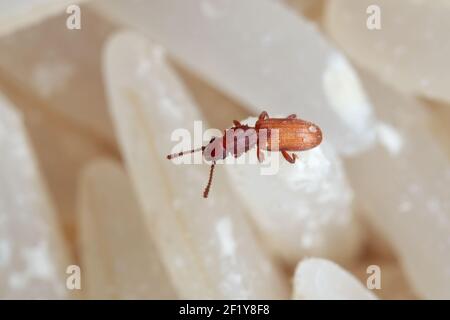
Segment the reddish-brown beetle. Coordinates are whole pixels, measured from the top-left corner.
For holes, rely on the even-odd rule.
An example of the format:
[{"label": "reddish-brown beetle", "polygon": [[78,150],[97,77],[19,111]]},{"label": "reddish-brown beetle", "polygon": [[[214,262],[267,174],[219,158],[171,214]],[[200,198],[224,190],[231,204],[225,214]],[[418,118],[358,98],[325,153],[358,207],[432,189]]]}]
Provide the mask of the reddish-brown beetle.
[{"label": "reddish-brown beetle", "polygon": [[320,128],[313,123],[299,119],[293,114],[285,118],[269,118],[268,114],[264,110],[261,114],[254,127],[243,125],[237,120],[233,121],[234,126],[225,130],[222,137],[213,137],[208,144],[199,148],[166,156],[169,160],[187,154],[202,151],[204,159],[212,162],[208,182],[203,195],[207,199],[211,185],[216,161],[225,159],[228,155],[232,155],[236,158],[256,146],[257,148],[257,157],[260,162],[263,161],[263,155],[261,149],[272,151],[280,151],[285,159],[290,163],[294,163],[298,157],[294,154],[290,155],[287,151],[303,151],[311,149],[319,145],[322,140],[322,132]]}]

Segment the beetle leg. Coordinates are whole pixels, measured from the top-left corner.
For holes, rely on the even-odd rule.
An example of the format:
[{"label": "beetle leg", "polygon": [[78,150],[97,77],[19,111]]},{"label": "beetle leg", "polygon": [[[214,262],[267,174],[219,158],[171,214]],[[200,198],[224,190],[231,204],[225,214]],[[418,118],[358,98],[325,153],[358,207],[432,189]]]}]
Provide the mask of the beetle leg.
[{"label": "beetle leg", "polygon": [[259,148],[258,146],[257,151],[257,158],[260,163],[264,161],[265,157],[264,159],[264,154]]},{"label": "beetle leg", "polygon": [[267,112],[265,111],[264,111],[260,114],[259,119],[260,120],[264,120],[269,118],[269,116]]},{"label": "beetle leg", "polygon": [[296,114],[292,114],[288,116],[287,119],[296,119],[297,117],[297,115]]},{"label": "beetle leg", "polygon": [[260,140],[258,137],[256,145],[257,158],[260,163],[264,161],[264,156],[260,149]]},{"label": "beetle leg", "polygon": [[233,120],[234,127],[235,126],[242,126],[240,122],[236,120]]},{"label": "beetle leg", "polygon": [[293,153],[292,155],[289,155],[287,151],[283,150],[279,150],[281,151],[284,158],[290,163],[294,164],[296,160],[297,158],[298,160],[298,156],[297,155]]}]

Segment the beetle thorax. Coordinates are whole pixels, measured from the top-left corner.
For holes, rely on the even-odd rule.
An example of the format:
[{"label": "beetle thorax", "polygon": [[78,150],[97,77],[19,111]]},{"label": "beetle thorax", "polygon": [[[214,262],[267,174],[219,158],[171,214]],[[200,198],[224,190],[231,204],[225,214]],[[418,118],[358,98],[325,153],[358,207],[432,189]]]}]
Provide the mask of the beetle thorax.
[{"label": "beetle thorax", "polygon": [[232,155],[238,157],[251,149],[256,145],[257,141],[257,134],[255,129],[251,127],[245,126],[239,127],[233,127],[229,129],[225,130],[224,134],[221,138],[216,138],[207,145],[203,153],[204,157],[207,161],[216,161],[225,159],[228,155]]}]

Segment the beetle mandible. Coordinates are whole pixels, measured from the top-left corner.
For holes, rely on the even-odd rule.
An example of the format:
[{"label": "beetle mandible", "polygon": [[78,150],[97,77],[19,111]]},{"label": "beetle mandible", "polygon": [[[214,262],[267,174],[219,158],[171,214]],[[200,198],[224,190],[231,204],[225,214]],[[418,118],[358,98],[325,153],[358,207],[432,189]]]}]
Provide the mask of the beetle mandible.
[{"label": "beetle mandible", "polygon": [[168,155],[167,159],[172,159],[187,154],[202,151],[204,159],[212,162],[208,182],[203,194],[204,198],[207,198],[210,190],[215,166],[217,161],[225,159],[228,155],[232,155],[236,158],[256,146],[257,157],[260,162],[265,158],[261,150],[274,151],[279,151],[287,161],[293,164],[299,157],[295,154],[289,154],[288,151],[303,151],[311,149],[319,145],[322,140],[322,132],[319,126],[311,122],[299,119],[294,113],[285,118],[270,118],[267,112],[263,111],[260,115],[254,127],[243,125],[237,120],[233,120],[233,127],[225,130],[222,137],[213,137],[207,145],[199,148]]}]

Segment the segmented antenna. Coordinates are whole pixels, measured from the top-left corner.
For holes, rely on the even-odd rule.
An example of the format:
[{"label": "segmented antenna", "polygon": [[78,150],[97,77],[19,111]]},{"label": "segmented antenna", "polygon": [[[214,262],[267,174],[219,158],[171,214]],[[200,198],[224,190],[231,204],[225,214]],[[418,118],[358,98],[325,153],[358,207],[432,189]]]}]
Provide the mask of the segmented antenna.
[{"label": "segmented antenna", "polygon": [[171,160],[171,159],[182,156],[186,154],[192,153],[200,151],[205,151],[203,150],[207,147],[203,146],[200,148],[194,149],[186,151],[178,152],[180,153],[171,154],[167,156],[167,159]]},{"label": "segmented antenna", "polygon": [[204,191],[203,196],[205,198],[207,198],[209,193],[212,182],[213,175],[215,166],[215,162],[213,162],[211,166],[210,171],[208,183]]}]

